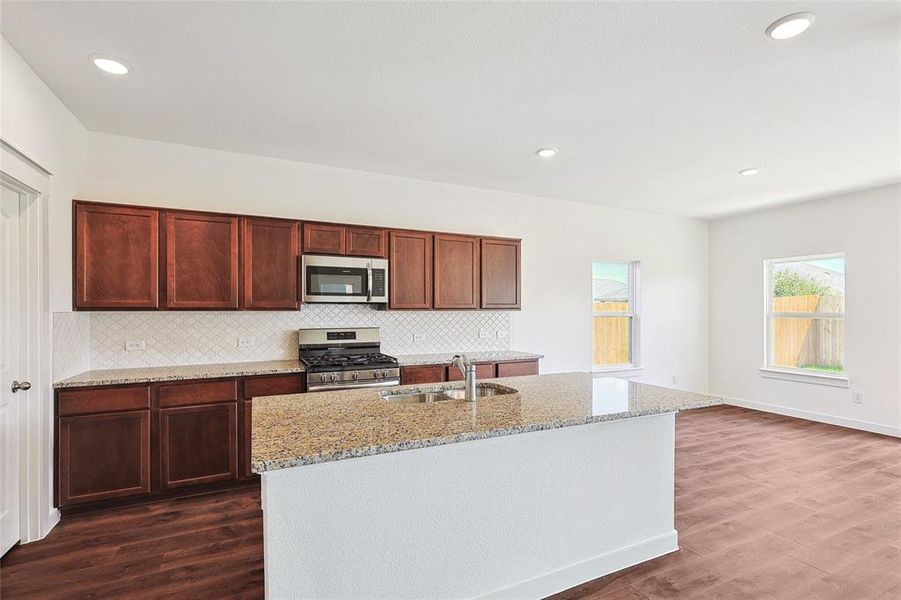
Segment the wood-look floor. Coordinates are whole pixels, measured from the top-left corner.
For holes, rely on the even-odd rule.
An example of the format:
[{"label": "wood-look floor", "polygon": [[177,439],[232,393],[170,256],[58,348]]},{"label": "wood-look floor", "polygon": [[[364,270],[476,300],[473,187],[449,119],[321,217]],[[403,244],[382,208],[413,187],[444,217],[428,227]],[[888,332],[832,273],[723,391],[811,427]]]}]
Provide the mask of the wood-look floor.
[{"label": "wood-look floor", "polygon": [[[720,407],[682,413],[677,418],[676,510],[681,551],[557,594],[556,600],[588,598],[595,600],[703,599],[880,600],[901,599],[901,440],[732,407]],[[0,562],[0,597],[5,598],[82,598],[181,597],[202,598],[263,597],[262,528],[258,489],[248,489],[67,518],[43,541],[12,549]]]}]

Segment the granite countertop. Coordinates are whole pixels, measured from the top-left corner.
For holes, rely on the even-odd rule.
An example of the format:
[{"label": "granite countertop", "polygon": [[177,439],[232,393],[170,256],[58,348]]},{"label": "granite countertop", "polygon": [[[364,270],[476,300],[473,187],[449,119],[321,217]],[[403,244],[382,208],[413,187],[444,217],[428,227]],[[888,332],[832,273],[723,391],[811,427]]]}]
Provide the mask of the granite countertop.
[{"label": "granite countertop", "polygon": [[[352,390],[254,398],[252,420],[252,470],[257,473],[290,467],[480,439],[717,405],[723,403],[720,398],[613,378],[597,378],[588,373],[568,373],[505,378],[489,382],[519,391],[480,399],[474,403],[453,400],[416,404],[389,402],[380,396],[387,390]],[[390,392],[460,388],[462,383],[393,387]]]},{"label": "granite countertop", "polygon": [[265,361],[171,366],[100,370],[90,370],[54,383],[54,389],[93,386],[130,384],[175,380],[184,380],[276,374],[298,373],[306,371],[299,360],[277,360],[275,361]]},{"label": "granite countertop", "polygon": [[[470,360],[476,362],[497,362],[527,360],[537,360],[545,357],[541,354],[507,350],[498,350],[496,351],[464,352]],[[413,354],[396,356],[400,365],[405,366],[451,364],[456,352],[449,353]]]}]

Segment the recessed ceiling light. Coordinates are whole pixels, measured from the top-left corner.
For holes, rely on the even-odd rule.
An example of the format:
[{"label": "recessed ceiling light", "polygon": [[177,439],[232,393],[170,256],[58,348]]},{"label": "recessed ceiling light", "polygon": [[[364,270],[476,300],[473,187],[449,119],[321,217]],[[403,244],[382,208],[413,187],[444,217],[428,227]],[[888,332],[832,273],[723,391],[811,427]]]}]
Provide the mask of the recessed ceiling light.
[{"label": "recessed ceiling light", "polygon": [[808,12],[801,12],[785,16],[772,23],[766,30],[767,36],[775,40],[785,40],[799,35],[808,29],[815,20],[815,15]]},{"label": "recessed ceiling light", "polygon": [[107,56],[95,56],[97,55],[91,57],[93,64],[99,69],[109,74],[120,76],[128,74],[130,70],[129,65],[123,61]]},{"label": "recessed ceiling light", "polygon": [[745,176],[751,176],[755,175],[759,173],[759,169],[755,168],[748,168],[739,171],[739,174]]},{"label": "recessed ceiling light", "polygon": [[536,151],[536,155],[541,158],[545,158],[547,159],[552,158],[558,154],[558,150],[555,148],[541,148]]}]

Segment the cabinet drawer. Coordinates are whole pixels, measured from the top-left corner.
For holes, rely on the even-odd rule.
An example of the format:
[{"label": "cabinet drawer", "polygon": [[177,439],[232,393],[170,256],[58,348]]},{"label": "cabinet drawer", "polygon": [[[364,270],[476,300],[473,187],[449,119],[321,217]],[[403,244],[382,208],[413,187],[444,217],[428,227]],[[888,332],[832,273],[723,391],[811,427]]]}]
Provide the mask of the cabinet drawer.
[{"label": "cabinet drawer", "polygon": [[539,363],[536,359],[532,361],[521,361],[505,363],[499,363],[497,366],[497,377],[523,376],[528,375],[537,375],[539,372]]},{"label": "cabinet drawer", "polygon": [[[487,379],[491,379],[496,377],[495,363],[481,363],[476,365],[476,380]],[[453,366],[447,366],[447,381],[459,381],[464,379],[463,375],[457,367]]]},{"label": "cabinet drawer", "polygon": [[59,416],[68,416],[82,414],[148,409],[150,408],[150,386],[134,386],[132,387],[111,387],[86,390],[62,391],[58,392],[58,407],[57,412]]},{"label": "cabinet drawer", "polygon": [[251,377],[245,379],[244,386],[244,397],[249,398],[265,396],[304,393],[304,374],[290,374],[288,375],[265,376]]},{"label": "cabinet drawer", "polygon": [[233,379],[209,381],[175,384],[167,384],[159,386],[159,406],[162,408],[166,407],[205,404],[237,400],[237,380]]},{"label": "cabinet drawer", "polygon": [[403,385],[414,384],[437,383],[445,381],[445,367],[441,365],[426,365],[422,366],[409,366],[401,368],[401,382]]}]

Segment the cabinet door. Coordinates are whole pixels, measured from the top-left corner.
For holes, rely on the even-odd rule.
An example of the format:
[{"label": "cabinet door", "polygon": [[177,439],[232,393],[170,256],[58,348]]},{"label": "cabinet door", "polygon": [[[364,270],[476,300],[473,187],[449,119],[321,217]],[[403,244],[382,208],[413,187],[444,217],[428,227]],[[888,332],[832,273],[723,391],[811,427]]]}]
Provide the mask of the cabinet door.
[{"label": "cabinet door", "polygon": [[[481,363],[476,365],[476,380],[487,379],[491,379],[496,377],[496,367],[495,363]],[[456,366],[451,365],[447,367],[447,381],[459,381],[464,380],[464,376]]]},{"label": "cabinet door", "polygon": [[521,309],[520,292],[520,241],[483,238],[481,242],[481,307],[487,309]]},{"label": "cabinet door", "polygon": [[345,227],[342,225],[335,225],[315,223],[303,223],[303,253],[328,254],[345,255]]},{"label": "cabinet door", "polygon": [[127,412],[59,417],[58,422],[58,467],[57,474],[58,504],[62,506],[150,493],[150,410],[139,410]]},{"label": "cabinet door", "polygon": [[161,486],[168,489],[177,487],[237,479],[237,402],[226,402],[217,404],[160,409],[160,432]]},{"label": "cabinet door", "polygon": [[159,214],[157,210],[104,205],[74,203],[74,262],[73,304],[75,309],[158,308],[159,274],[159,259],[158,244]]},{"label": "cabinet door", "polygon": [[419,366],[409,366],[401,367],[401,385],[415,384],[438,383],[445,381],[445,367],[441,365],[423,365]]},{"label": "cabinet door", "polygon": [[432,249],[433,251],[432,234],[412,231],[391,231],[389,235],[389,287],[389,309],[432,309]]},{"label": "cabinet door", "polygon": [[298,305],[298,228],[296,222],[259,218],[241,218],[242,243],[241,247],[242,269],[241,277],[242,297],[242,307],[250,309],[296,309]]},{"label": "cabinet door", "polygon": [[238,218],[233,216],[211,214],[178,212],[167,212],[164,229],[166,262],[166,307],[176,309],[238,308]]},{"label": "cabinet door", "polygon": [[434,234],[434,309],[479,309],[479,273],[480,269],[479,258],[479,239],[474,237],[443,234]]},{"label": "cabinet door", "polygon": [[351,256],[373,257],[384,258],[387,256],[387,230],[365,227],[360,227],[348,226],[346,229],[346,255]]},{"label": "cabinet door", "polygon": [[520,361],[505,363],[497,363],[497,377],[525,376],[526,375],[538,375],[539,371],[539,360],[531,361]]}]

